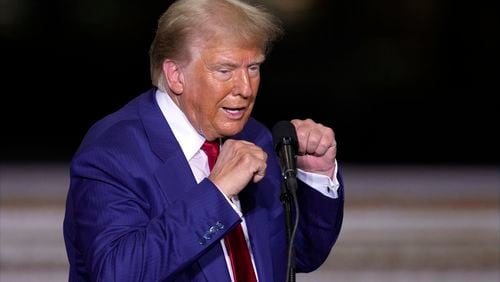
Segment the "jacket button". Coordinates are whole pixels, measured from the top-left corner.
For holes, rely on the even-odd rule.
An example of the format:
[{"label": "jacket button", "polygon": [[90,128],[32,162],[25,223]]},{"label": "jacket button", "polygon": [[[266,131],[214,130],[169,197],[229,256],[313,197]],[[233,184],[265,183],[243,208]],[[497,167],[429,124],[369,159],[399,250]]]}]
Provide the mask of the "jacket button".
[{"label": "jacket button", "polygon": [[220,231],[220,229],[224,229],[224,225],[219,221],[218,222],[217,220],[216,225],[219,229]]}]

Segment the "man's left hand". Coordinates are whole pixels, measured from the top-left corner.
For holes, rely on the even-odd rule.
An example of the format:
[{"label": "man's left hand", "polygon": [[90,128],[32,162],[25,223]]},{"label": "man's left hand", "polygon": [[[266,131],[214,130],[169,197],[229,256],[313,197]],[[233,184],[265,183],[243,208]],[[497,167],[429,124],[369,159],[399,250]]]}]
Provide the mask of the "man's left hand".
[{"label": "man's left hand", "polygon": [[295,126],[298,139],[298,146],[297,167],[305,171],[325,175],[329,177],[333,177],[333,173],[335,169],[335,161],[337,150],[337,145],[334,132],[331,128],[325,126],[310,119],[303,120],[295,119],[290,122]]}]

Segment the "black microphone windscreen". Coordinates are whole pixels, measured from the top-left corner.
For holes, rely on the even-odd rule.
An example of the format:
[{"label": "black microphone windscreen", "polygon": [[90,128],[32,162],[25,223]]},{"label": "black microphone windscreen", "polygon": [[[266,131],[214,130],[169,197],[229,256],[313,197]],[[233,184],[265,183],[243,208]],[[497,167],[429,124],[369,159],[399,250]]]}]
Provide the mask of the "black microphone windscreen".
[{"label": "black microphone windscreen", "polygon": [[274,145],[275,150],[278,150],[281,144],[285,138],[289,138],[293,147],[294,150],[297,151],[298,144],[298,140],[295,127],[294,126],[291,122],[284,120],[282,120],[275,124],[272,130],[273,139]]}]

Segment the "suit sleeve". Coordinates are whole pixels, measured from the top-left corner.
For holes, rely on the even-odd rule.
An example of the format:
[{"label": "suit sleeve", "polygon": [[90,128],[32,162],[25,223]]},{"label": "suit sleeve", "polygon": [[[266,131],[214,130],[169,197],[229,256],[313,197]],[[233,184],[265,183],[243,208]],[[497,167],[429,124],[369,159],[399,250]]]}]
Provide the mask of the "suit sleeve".
[{"label": "suit sleeve", "polygon": [[337,191],[339,198],[333,198],[327,197],[318,191],[310,187],[299,181],[299,188],[297,191],[297,195],[299,206],[299,224],[294,242],[296,265],[297,272],[310,272],[320,267],[328,257],[340,233],[343,219],[344,195],[342,178],[339,170],[337,177],[340,185]]},{"label": "suit sleeve", "polygon": [[[299,180],[298,184],[297,197],[299,209],[299,222],[294,240],[295,264],[297,272],[310,272],[321,266],[328,257],[339,235],[341,229],[343,218],[344,197],[342,176],[340,166],[337,172],[337,178],[339,185],[337,192],[338,196],[337,198],[328,197],[319,191]],[[274,151],[271,134],[263,134],[258,144],[264,148],[268,154],[268,172],[272,166],[274,171],[277,175],[272,176],[284,181],[278,170],[279,161]]]},{"label": "suit sleeve", "polygon": [[188,267],[192,267],[193,262],[220,241],[229,228],[239,222],[239,217],[213,183],[206,179],[192,187],[172,187],[186,190],[173,202],[166,204],[160,212],[153,212],[154,206],[162,206],[153,201],[160,201],[160,195],[151,191],[160,190],[150,178],[131,174],[126,164],[115,156],[101,153],[81,157],[72,165],[70,190],[68,196],[65,227],[65,239],[73,244],[73,248],[80,258],[81,266],[90,274],[92,281],[157,281],[171,278]]}]

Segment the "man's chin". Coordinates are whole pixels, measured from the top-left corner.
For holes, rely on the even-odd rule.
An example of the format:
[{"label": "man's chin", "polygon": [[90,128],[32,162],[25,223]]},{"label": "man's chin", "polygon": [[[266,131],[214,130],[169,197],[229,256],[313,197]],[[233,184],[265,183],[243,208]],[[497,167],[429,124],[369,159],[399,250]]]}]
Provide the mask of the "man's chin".
[{"label": "man's chin", "polygon": [[230,137],[235,135],[239,133],[243,130],[244,126],[246,123],[247,119],[243,120],[245,121],[240,120],[236,122],[233,122],[235,121],[226,124],[222,127],[221,127],[219,132],[221,132],[224,137]]}]

